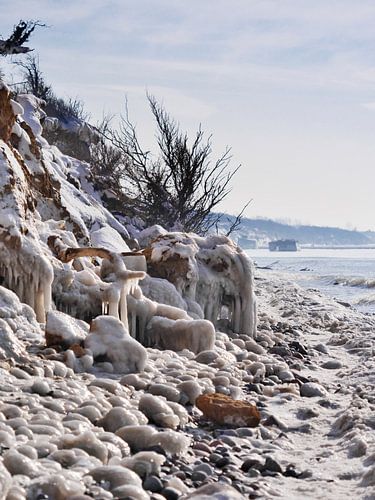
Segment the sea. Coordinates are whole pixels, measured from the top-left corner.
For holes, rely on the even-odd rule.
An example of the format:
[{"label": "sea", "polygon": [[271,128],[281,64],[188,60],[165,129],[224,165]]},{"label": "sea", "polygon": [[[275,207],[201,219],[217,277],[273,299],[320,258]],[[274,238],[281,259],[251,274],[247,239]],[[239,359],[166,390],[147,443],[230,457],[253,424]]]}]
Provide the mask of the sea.
[{"label": "sea", "polygon": [[258,267],[268,267],[275,271],[286,273],[289,278],[305,288],[314,288],[333,298],[351,305],[358,310],[366,313],[375,314],[375,248],[353,248],[347,249],[337,248],[325,249],[303,248],[296,252],[271,252],[267,249],[251,249],[245,250]]}]

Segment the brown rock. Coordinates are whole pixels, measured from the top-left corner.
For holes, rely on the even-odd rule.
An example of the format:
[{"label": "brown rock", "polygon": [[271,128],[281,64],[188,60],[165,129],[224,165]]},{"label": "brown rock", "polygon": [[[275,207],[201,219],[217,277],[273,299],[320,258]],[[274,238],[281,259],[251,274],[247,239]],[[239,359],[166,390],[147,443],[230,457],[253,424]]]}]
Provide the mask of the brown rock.
[{"label": "brown rock", "polygon": [[72,350],[77,358],[81,357],[86,354],[86,350],[80,345],[78,344],[74,344],[70,346],[69,349]]},{"label": "brown rock", "polygon": [[256,427],[260,421],[260,414],[255,405],[243,400],[234,400],[230,397],[219,393],[201,395],[197,398],[195,404],[202,412],[206,418],[220,425],[231,425],[241,427],[245,426],[252,427]]}]

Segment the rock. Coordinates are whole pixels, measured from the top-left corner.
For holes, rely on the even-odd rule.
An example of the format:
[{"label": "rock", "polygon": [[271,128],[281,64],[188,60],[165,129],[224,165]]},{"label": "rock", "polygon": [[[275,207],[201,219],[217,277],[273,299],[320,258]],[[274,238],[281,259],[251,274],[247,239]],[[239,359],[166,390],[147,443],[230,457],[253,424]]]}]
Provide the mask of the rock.
[{"label": "rock", "polygon": [[213,393],[215,394],[204,394],[199,396],[196,400],[196,405],[202,412],[205,417],[214,422],[220,425],[233,425],[239,427],[249,426],[250,427],[256,427],[260,421],[260,415],[258,410],[255,405],[254,405],[242,400],[238,401],[234,400],[228,396],[221,394]]},{"label": "rock", "polygon": [[206,480],[208,476],[207,475],[206,473],[200,470],[194,470],[191,476],[192,481],[195,482],[202,482]]},{"label": "rock", "polygon": [[103,427],[106,431],[111,432],[115,432],[122,427],[129,425],[138,425],[138,420],[132,412],[121,407],[113,407],[102,419],[98,420],[97,424]]},{"label": "rock", "polygon": [[195,360],[199,363],[205,364],[209,364],[215,361],[218,357],[219,356],[217,352],[213,350],[206,350],[208,351],[203,351],[198,354],[195,358]]},{"label": "rock", "polygon": [[217,483],[209,484],[205,485],[197,489],[192,493],[186,497],[186,499],[207,500],[244,500],[245,497],[239,493],[236,489],[228,485],[224,484],[223,485],[224,481],[221,481]]},{"label": "rock", "polygon": [[155,383],[155,384],[150,385],[148,389],[148,393],[153,395],[166,397],[165,398],[168,400],[174,402],[179,402],[180,398],[180,392],[174,387],[164,384],[159,383]]},{"label": "rock", "polygon": [[231,462],[229,458],[227,457],[223,457],[216,461],[215,466],[219,468],[222,468],[230,464]]},{"label": "rock", "polygon": [[259,470],[263,468],[264,465],[262,460],[260,458],[256,457],[251,457],[246,459],[245,460],[241,466],[241,470],[246,473],[251,469],[255,469]]},{"label": "rock", "polygon": [[244,387],[250,392],[254,392],[258,394],[262,394],[262,387],[258,384],[253,383],[249,383]]},{"label": "rock", "polygon": [[209,476],[213,475],[214,472],[212,467],[208,464],[207,463],[204,463],[197,465],[194,469],[193,473],[196,472],[200,471],[205,473],[208,477]]},{"label": "rock", "polygon": [[209,458],[209,461],[215,464],[223,457],[220,454],[216,453],[211,453],[208,458]]},{"label": "rock", "polygon": [[163,488],[163,484],[159,478],[155,476],[151,475],[144,480],[143,487],[144,489],[152,492],[153,493],[157,493],[161,492]]},{"label": "rock", "polygon": [[89,329],[89,325],[83,321],[74,318],[62,312],[56,310],[54,311],[48,311],[45,330],[46,346],[59,345],[66,348],[74,344],[79,344],[84,340],[88,333]]},{"label": "rock", "polygon": [[297,412],[296,416],[297,416],[298,419],[304,420],[314,418],[319,416],[319,413],[317,409],[311,408],[300,408]]},{"label": "rock", "polygon": [[323,397],[327,395],[327,391],[322,386],[317,383],[312,382],[308,382],[303,384],[300,388],[300,392],[301,396],[306,397]]},{"label": "rock", "polygon": [[337,369],[342,368],[343,365],[342,364],[339,360],[330,360],[320,365],[323,367],[321,368],[330,369]]},{"label": "rock", "polygon": [[274,415],[269,415],[265,421],[264,420],[263,425],[268,426],[276,426],[283,431],[286,431],[288,428],[288,426],[277,417]]},{"label": "rock", "polygon": [[282,473],[282,469],[280,465],[274,459],[270,457],[266,457],[266,461],[263,467],[263,470],[266,470],[272,472],[278,473]]},{"label": "rock", "polygon": [[308,353],[307,349],[299,342],[297,341],[292,341],[289,345],[291,348],[304,356],[306,356]]},{"label": "rock", "polygon": [[36,379],[32,385],[31,388],[31,392],[38,394],[41,396],[45,396],[51,392],[51,390],[49,384],[44,380]]},{"label": "rock", "polygon": [[168,487],[167,487],[162,490],[162,495],[168,500],[178,500],[178,499],[180,496],[180,492],[174,488]]},{"label": "rock", "polygon": [[324,354],[328,354],[329,352],[327,346],[324,344],[321,343],[314,346],[312,347],[319,352],[323,353]]},{"label": "rock", "polygon": [[288,370],[283,370],[279,372],[278,377],[282,382],[291,382],[295,380],[293,373]]},{"label": "rock", "polygon": [[89,473],[97,483],[104,482],[109,483],[109,487],[111,490],[117,487],[124,485],[133,485],[139,487],[142,485],[141,480],[137,474],[129,469],[125,467],[119,466],[113,466],[103,465],[90,470]]}]

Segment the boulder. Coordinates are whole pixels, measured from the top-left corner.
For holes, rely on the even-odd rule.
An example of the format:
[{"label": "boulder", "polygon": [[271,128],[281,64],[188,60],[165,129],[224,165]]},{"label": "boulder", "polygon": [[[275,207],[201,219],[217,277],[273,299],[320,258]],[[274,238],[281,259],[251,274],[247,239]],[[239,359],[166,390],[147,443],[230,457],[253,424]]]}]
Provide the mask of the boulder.
[{"label": "boulder", "polygon": [[260,421],[260,414],[255,405],[243,400],[234,400],[230,397],[223,394],[215,393],[213,394],[204,394],[197,397],[195,404],[202,412],[206,418],[220,425],[231,425],[239,427],[256,427]]}]

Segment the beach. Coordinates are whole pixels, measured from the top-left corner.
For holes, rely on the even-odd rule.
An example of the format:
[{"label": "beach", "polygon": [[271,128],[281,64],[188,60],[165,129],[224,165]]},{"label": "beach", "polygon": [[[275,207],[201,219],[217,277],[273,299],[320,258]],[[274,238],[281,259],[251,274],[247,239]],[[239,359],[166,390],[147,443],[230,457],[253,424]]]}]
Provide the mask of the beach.
[{"label": "beach", "polygon": [[[34,331],[16,342],[11,334],[7,340],[8,359],[1,361],[0,418],[4,467],[0,472],[0,483],[10,499],[33,498],[45,493],[53,498],[117,498],[121,495],[129,495],[133,498],[168,498],[204,498],[205,490],[212,499],[220,491],[229,498],[367,498],[374,498],[375,472],[374,370],[375,318],[344,306],[316,291],[307,290],[295,284],[281,273],[258,270],[255,277],[259,319],[257,343],[246,335],[217,333],[215,355],[148,349],[148,362],[144,372],[122,376],[101,370],[99,365],[89,373],[73,373],[63,354],[45,346],[39,326],[31,319]],[[261,415],[260,425],[256,427],[221,426],[204,419],[194,403],[197,393],[214,391],[256,403]],[[2,290],[3,319],[11,329],[16,321],[18,300],[7,291],[7,309],[4,308],[4,288]],[[144,395],[169,404],[168,416],[158,419],[146,409]]]}]

